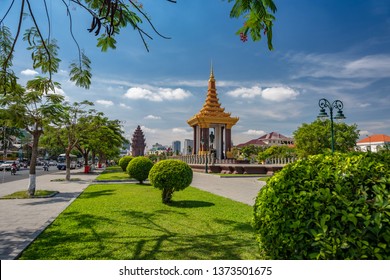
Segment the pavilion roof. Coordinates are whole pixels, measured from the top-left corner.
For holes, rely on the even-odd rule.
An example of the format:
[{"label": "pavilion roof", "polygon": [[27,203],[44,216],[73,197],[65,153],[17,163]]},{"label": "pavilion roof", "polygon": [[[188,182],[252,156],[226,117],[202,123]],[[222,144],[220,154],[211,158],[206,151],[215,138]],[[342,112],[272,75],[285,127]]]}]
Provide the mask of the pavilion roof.
[{"label": "pavilion roof", "polygon": [[204,127],[208,127],[211,123],[218,124],[227,124],[231,126],[235,125],[239,119],[238,117],[231,117],[231,113],[225,112],[225,110],[220,104],[216,89],[214,76],[213,69],[211,69],[210,77],[208,83],[208,89],[206,98],[202,108],[200,111],[187,121],[188,124],[192,126],[197,125]]}]

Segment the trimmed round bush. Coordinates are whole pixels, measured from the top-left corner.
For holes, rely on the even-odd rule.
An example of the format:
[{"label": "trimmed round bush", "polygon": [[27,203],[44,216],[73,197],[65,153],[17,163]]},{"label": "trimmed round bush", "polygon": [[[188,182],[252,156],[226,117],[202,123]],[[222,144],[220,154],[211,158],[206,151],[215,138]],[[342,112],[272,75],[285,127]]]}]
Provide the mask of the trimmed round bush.
[{"label": "trimmed round bush", "polygon": [[131,156],[123,156],[123,157],[119,159],[118,165],[121,167],[124,172],[126,172],[126,167],[127,169],[128,163],[134,158]]},{"label": "trimmed round bush", "polygon": [[129,163],[126,169],[126,170],[130,177],[135,179],[139,181],[142,184],[144,180],[148,179],[149,172],[153,166],[153,162],[148,158],[143,156],[139,156],[132,159]]},{"label": "trimmed round bush", "polygon": [[331,155],[316,155],[293,163],[286,166],[267,181],[267,185],[259,191],[254,208],[254,226],[261,253],[265,259],[390,259],[390,155],[370,153],[337,154]]},{"label": "trimmed round bush", "polygon": [[149,176],[150,183],[156,188],[162,190],[162,202],[165,204],[169,204],[172,198],[173,192],[183,190],[191,184],[193,176],[193,172],[190,166],[186,163],[182,161],[173,159],[168,159],[157,162],[150,171]]}]

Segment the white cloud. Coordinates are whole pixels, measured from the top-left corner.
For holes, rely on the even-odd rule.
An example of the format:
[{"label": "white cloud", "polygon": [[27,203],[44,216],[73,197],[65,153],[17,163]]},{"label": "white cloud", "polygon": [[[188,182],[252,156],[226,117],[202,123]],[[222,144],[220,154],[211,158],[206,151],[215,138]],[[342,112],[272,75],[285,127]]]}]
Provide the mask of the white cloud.
[{"label": "white cloud", "polygon": [[254,86],[250,88],[238,88],[232,91],[227,92],[227,94],[233,97],[247,99],[252,99],[258,96],[262,97],[262,98],[270,101],[281,102],[287,100],[291,100],[296,98],[299,94],[299,92],[289,87],[282,87],[284,86],[277,87],[273,87],[267,88],[263,90],[258,86]]},{"label": "white cloud", "polygon": [[125,98],[132,99],[144,99],[155,102],[161,102],[165,100],[182,100],[189,97],[191,93],[187,91],[180,88],[173,89],[169,88],[154,88],[152,87],[148,88],[138,87],[130,87],[124,95]]},{"label": "white cloud", "polygon": [[107,100],[96,100],[96,103],[103,106],[108,107],[112,106],[114,105],[113,101]]},{"label": "white cloud", "polygon": [[155,120],[159,120],[162,118],[159,116],[149,115],[145,117],[144,118],[144,119]]},{"label": "white cloud", "polygon": [[29,76],[34,76],[39,74],[37,71],[29,69],[24,69],[26,70],[22,70],[21,73],[22,75]]},{"label": "white cloud", "polygon": [[360,57],[352,59],[347,57],[347,55],[342,53],[326,54],[304,54],[300,53],[298,54],[290,55],[287,59],[295,63],[301,64],[304,67],[294,75],[294,78],[307,77],[314,77],[319,78],[328,77],[340,79],[349,78],[383,78],[390,77],[390,55],[386,54],[379,54]]},{"label": "white cloud", "polygon": [[347,62],[344,66],[343,73],[348,76],[355,77],[360,77],[364,78],[371,77],[369,78],[382,77],[389,77],[390,67],[390,55],[370,55],[372,56],[367,56],[351,61]]},{"label": "white cloud", "polygon": [[232,91],[227,92],[227,94],[233,97],[244,98],[248,99],[252,99],[256,97],[257,96],[261,96],[262,94],[262,90],[260,87],[256,86],[255,86],[251,88],[241,87],[243,88],[238,88]]},{"label": "white cloud", "polygon": [[183,128],[173,128],[172,131],[173,133],[180,134],[185,134],[189,135],[187,134],[192,134],[192,132],[190,132]]},{"label": "white cloud", "polygon": [[361,138],[363,137],[367,137],[372,134],[372,133],[367,130],[362,130],[364,131],[359,131],[359,134]]},{"label": "white cloud", "polygon": [[123,103],[120,103],[119,106],[126,109],[133,109],[131,107]]},{"label": "white cloud", "polygon": [[262,97],[267,100],[273,101],[280,102],[287,100],[292,100],[296,98],[299,94],[300,93],[288,87],[274,87],[272,88],[268,88],[262,91]]},{"label": "white cloud", "polygon": [[369,107],[371,104],[369,103],[360,103],[359,102],[358,107],[363,108]]},{"label": "white cloud", "polygon": [[248,131],[244,132],[243,133],[243,134],[250,135],[258,135],[258,136],[266,134],[266,132],[262,130],[257,130],[249,129]]},{"label": "white cloud", "polygon": [[144,126],[141,126],[141,130],[144,132],[154,134],[158,131],[156,129],[152,129]]},{"label": "white cloud", "polygon": [[49,91],[49,93],[52,93],[64,96],[64,100],[67,101],[69,101],[69,97],[66,94],[63,89],[56,87],[55,86],[54,91]]}]

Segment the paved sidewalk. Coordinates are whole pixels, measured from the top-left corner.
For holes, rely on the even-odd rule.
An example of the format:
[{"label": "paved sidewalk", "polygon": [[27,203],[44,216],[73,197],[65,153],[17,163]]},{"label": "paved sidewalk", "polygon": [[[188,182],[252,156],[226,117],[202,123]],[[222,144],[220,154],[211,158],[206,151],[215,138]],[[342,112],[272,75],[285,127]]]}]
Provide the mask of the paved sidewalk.
[{"label": "paved sidewalk", "polygon": [[262,181],[258,181],[256,177],[221,177],[217,175],[214,175],[203,173],[194,172],[193,180],[191,186],[237,201],[250,205],[254,205],[255,199],[259,191],[266,183]]},{"label": "paved sidewalk", "polygon": [[[80,173],[80,170],[76,170],[77,174],[72,174],[72,178],[80,178],[81,181],[64,182],[66,181],[55,182],[51,181],[54,179],[65,179],[65,171],[48,174],[37,177],[37,189],[46,190],[55,190],[61,192],[52,198],[20,199],[0,200],[0,260],[6,260],[15,259],[44,229],[54,221],[56,217],[72,203],[74,199],[78,197],[85,188],[89,186],[98,174],[86,174]],[[193,181],[191,185],[200,189],[225,197],[251,205],[253,205],[258,192],[265,183],[257,180],[257,178],[234,177],[224,178],[214,175],[194,172]],[[2,196],[23,190],[27,190],[28,183],[28,179],[24,179],[16,181],[0,184],[0,196]]]},{"label": "paved sidewalk", "polygon": [[[53,190],[61,192],[52,198],[20,199],[0,200],[0,260],[15,259],[47,226],[51,224],[54,220],[76,197],[96,178],[98,174],[86,174],[80,173],[80,169],[71,172],[79,172],[76,174],[72,174],[72,178],[79,178],[82,180],[67,182],[63,181],[57,182],[52,182],[53,179],[64,179],[66,175],[64,171],[43,175],[37,177],[37,190]],[[27,190],[28,184],[28,179],[21,180],[0,184],[0,196],[2,196],[23,190]]]}]

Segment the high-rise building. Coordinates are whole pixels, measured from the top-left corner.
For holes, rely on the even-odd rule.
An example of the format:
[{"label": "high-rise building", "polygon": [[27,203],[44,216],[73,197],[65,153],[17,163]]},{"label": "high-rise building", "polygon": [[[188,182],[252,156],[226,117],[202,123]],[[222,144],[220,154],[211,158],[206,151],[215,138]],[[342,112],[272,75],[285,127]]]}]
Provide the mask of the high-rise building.
[{"label": "high-rise building", "polygon": [[183,154],[186,155],[191,155],[193,151],[194,141],[191,139],[185,139],[184,141]]},{"label": "high-rise building", "polygon": [[172,151],[174,155],[179,154],[180,154],[181,150],[181,142],[179,141],[173,141],[172,144]]}]

